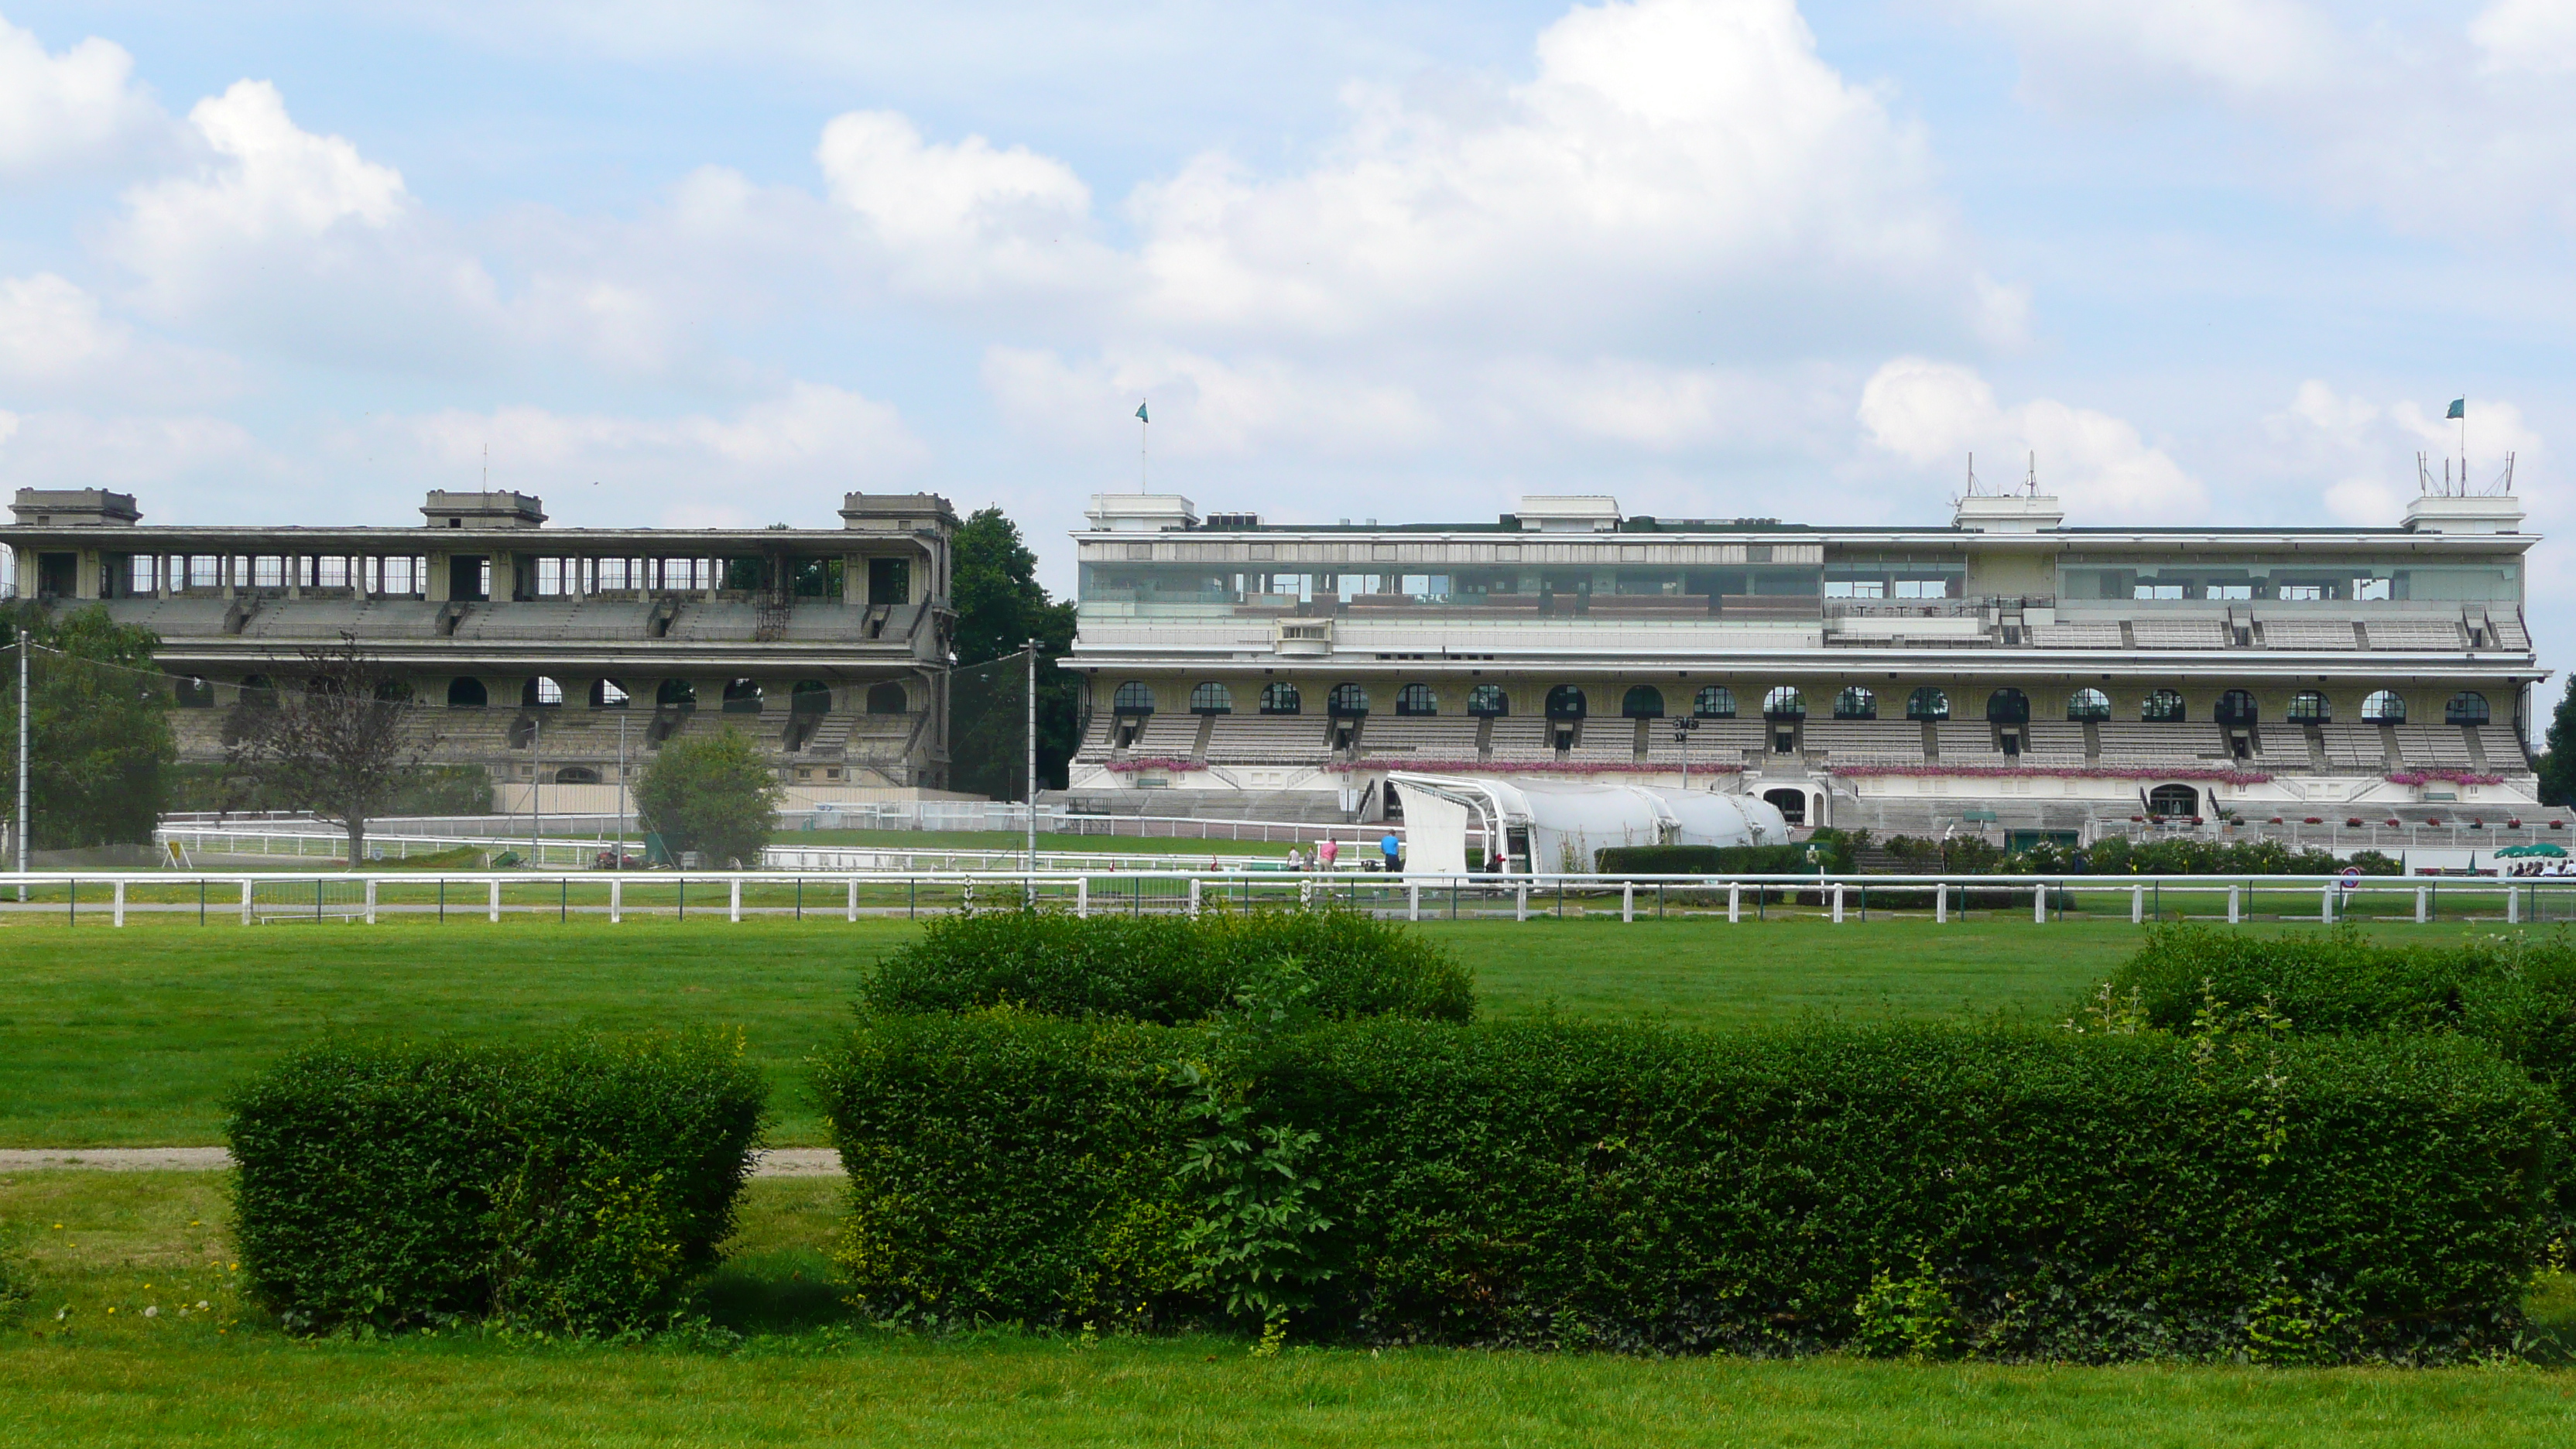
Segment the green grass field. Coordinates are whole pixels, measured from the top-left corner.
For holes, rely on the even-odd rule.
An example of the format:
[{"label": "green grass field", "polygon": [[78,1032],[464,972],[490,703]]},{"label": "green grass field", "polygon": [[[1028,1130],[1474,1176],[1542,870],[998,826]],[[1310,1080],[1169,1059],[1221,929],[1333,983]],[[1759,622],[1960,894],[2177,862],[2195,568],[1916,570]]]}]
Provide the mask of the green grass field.
[{"label": "green grass field", "polygon": [[[1478,1352],[1305,1349],[1254,1360],[1239,1339],[1197,1337],[1079,1344],[999,1332],[938,1340],[852,1323],[830,1287],[841,1184],[825,1178],[752,1183],[739,1232],[701,1301],[726,1336],[635,1347],[529,1344],[458,1333],[374,1343],[292,1341],[243,1304],[232,1286],[222,1174],[51,1172],[0,1174],[0,1245],[32,1266],[37,1299],[0,1337],[0,1442],[35,1444],[1079,1444],[1263,1444],[2474,1445],[2576,1443],[2576,1372],[2528,1367],[2413,1372],[2158,1366],[2111,1369],[1883,1364],[1829,1357],[1785,1363]],[[0,1005],[0,1146],[181,1145],[217,1142],[223,1093],[281,1050],[334,1033],[510,1039],[584,1027],[739,1026],[777,1087],[779,1145],[819,1143],[802,1064],[841,1028],[859,971],[916,928],[904,922],[693,917],[689,922],[532,919],[270,927],[140,917],[125,931],[0,916],[0,960],[14,988]],[[1718,1026],[1789,1021],[1810,1014],[2057,1018],[2137,942],[2126,921],[1997,914],[1962,922],[1678,919],[1425,923],[1474,967],[1486,1016],[1544,1012]],[[2543,1326],[2576,1342],[2576,1282],[2549,1280],[2532,1306]],[[2448,939],[2492,924],[2375,928],[2398,939]]]}]

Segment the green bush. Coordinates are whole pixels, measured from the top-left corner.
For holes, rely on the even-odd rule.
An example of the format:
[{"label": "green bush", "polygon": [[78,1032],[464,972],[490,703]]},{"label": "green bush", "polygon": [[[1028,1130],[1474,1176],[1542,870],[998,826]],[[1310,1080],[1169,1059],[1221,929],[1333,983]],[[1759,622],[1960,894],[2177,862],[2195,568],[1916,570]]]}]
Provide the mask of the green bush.
[{"label": "green bush", "polygon": [[473,1318],[593,1335],[638,1330],[668,1320],[689,1277],[714,1262],[760,1132],[767,1087],[730,1038],[586,1040],[534,1049],[330,1046],[299,1052],[241,1090],[232,1101],[228,1137],[237,1164],[236,1229],[247,1290],[293,1331],[392,1330]]},{"label": "green bush", "polygon": [[775,771],[751,740],[728,724],[712,733],[683,735],[664,744],[643,773],[635,789],[636,806],[647,828],[661,834],[673,852],[696,851],[712,869],[734,862],[757,870],[776,822],[775,810],[784,795]]},{"label": "green bush", "polygon": [[1403,926],[1340,910],[1261,910],[1243,914],[1135,917],[1008,910],[934,918],[917,939],[884,958],[862,984],[862,1005],[877,1013],[948,1012],[1011,1004],[1054,1015],[1119,1017],[1165,1025],[1197,1021],[1225,1008],[1284,961],[1296,960],[1315,987],[1312,1008],[1333,1018],[1387,1013],[1462,1022],[1473,1014],[1472,975],[1443,948]]},{"label": "green bush", "polygon": [[[1788,1032],[1724,1035],[1556,1023],[1466,1027],[1378,1018],[1288,1034],[1240,1068],[1244,1126],[1296,1152],[1280,1174],[1308,1182],[1304,1332],[1361,1341],[1781,1353],[1845,1346],[1876,1352],[2102,1360],[2163,1356],[2441,1359],[2509,1341],[2541,1251],[2558,1136],[2544,1095],[2477,1043],[2425,1037],[2268,1041],[2249,1059],[2160,1035],[1819,1024]],[[825,1100],[859,1205],[844,1265],[871,1311],[943,1321],[1165,1324],[1226,1318],[1225,1304],[1192,1289],[1191,1245],[1225,1209],[1180,1168],[1202,1135],[1186,1114],[1196,1064],[1221,1058],[1212,1032],[995,1014],[875,1021],[823,1075]]]},{"label": "green bush", "polygon": [[1820,871],[1845,875],[1855,869],[1847,842],[1820,831],[1813,856],[1807,843],[1732,847],[1677,845],[1608,847],[1595,852],[1596,872],[1611,875],[1814,875]]}]

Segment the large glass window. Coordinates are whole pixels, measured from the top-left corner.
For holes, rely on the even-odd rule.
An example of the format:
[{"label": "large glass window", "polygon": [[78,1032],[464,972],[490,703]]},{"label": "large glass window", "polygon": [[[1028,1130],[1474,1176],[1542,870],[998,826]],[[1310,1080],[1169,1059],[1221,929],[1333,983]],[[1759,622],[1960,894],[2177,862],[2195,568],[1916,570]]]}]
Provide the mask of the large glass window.
[{"label": "large glass window", "polygon": [[1480,684],[1471,689],[1467,703],[1468,715],[1478,717],[1505,717],[1508,713],[1507,694],[1503,687],[1495,684]]},{"label": "large glass window", "polygon": [[1763,711],[1766,718],[1781,719],[1800,719],[1806,715],[1806,707],[1801,693],[1796,687],[1780,686],[1769,691],[1764,698]]},{"label": "large glass window", "polygon": [[1950,704],[1944,691],[1936,687],[1924,686],[1916,689],[1909,695],[1906,718],[1917,721],[1944,721],[1950,718]]},{"label": "large glass window", "polygon": [[2100,690],[2088,687],[2076,690],[2070,695],[2067,708],[2067,718],[2071,721],[2107,721],[2112,716],[2109,698]]},{"label": "large glass window", "polygon": [[1266,715],[1294,716],[1301,713],[1301,698],[1297,687],[1292,683],[1282,681],[1268,684],[1264,687],[1261,698],[1261,712]]},{"label": "large glass window", "polygon": [[1922,558],[1847,556],[1828,561],[1823,570],[1824,597],[1861,600],[1922,600],[1960,597],[1964,584],[1964,561],[1958,558]]},{"label": "large glass window", "polygon": [[2030,716],[2028,697],[2019,689],[2007,687],[1995,691],[1990,695],[1986,710],[1986,719],[1992,723],[2015,724],[2027,722]]},{"label": "large glass window", "polygon": [[1144,715],[1153,713],[1155,702],[1151,686],[1141,681],[1128,681],[1119,685],[1113,696],[1113,712],[1122,715]]},{"label": "large glass window", "polygon": [[2227,690],[2219,697],[2215,712],[2216,722],[2225,725],[2250,725],[2257,721],[2258,711],[2254,697],[2245,690]]},{"label": "large glass window", "polygon": [[[446,701],[450,707],[485,707],[488,702],[488,691],[479,679],[468,677],[453,678],[447,690]],[[245,683],[245,695],[249,691]]]},{"label": "large glass window", "polygon": [[2294,723],[2325,723],[2331,720],[2331,711],[2326,697],[2318,691],[2303,691],[2293,697],[2288,710],[2287,718]]},{"label": "large glass window", "polygon": [[2071,555],[2059,572],[2059,595],[2066,600],[2269,600],[2282,602],[2509,601],[2520,598],[2520,563],[2512,559],[2430,567],[2361,557],[2248,559],[2221,565],[2206,561],[2162,560]]},{"label": "large glass window", "polygon": [[1190,710],[1197,714],[1230,714],[1232,710],[1230,691],[1224,684],[1216,682],[1204,682],[1192,687],[1189,704]]},{"label": "large glass window", "polygon": [[522,692],[522,705],[526,707],[549,708],[561,706],[564,700],[564,692],[560,683],[551,677],[537,676],[524,681]]},{"label": "large glass window", "polygon": [[2490,708],[2487,700],[2481,693],[2463,692],[2454,695],[2447,701],[2445,709],[2445,723],[2453,725],[2484,725],[2491,722]]},{"label": "large glass window", "polygon": [[2367,695],[2362,706],[2362,718],[2365,722],[2394,724],[2403,722],[2406,717],[2406,704],[2404,698],[2393,691],[2382,689]]},{"label": "large glass window", "polygon": [[1587,707],[1583,690],[1573,685],[1559,685],[1551,689],[1546,697],[1544,711],[1549,719],[1579,719],[1585,716]]},{"label": "large glass window", "polygon": [[1343,683],[1335,686],[1328,695],[1328,716],[1339,718],[1363,716],[1370,712],[1369,696],[1363,687],[1355,683]]},{"label": "large glass window", "polygon": [[2173,689],[2156,689],[2146,696],[2141,711],[2141,720],[2147,722],[2179,722],[2186,719],[2186,705],[2182,695]]},{"label": "large glass window", "polygon": [[1727,687],[1711,685],[1701,688],[1695,695],[1693,713],[1698,718],[1732,719],[1736,717],[1737,710],[1735,698]]},{"label": "large glass window", "polygon": [[1651,686],[1639,685],[1626,690],[1622,704],[1622,716],[1631,719],[1644,719],[1661,718],[1664,714],[1664,700],[1659,690]]},{"label": "large glass window", "polygon": [[1834,717],[1839,720],[1871,720],[1876,718],[1876,704],[1873,692],[1861,686],[1848,686],[1838,693],[1834,709]]},{"label": "large glass window", "polygon": [[1400,716],[1428,717],[1437,715],[1438,709],[1436,694],[1429,685],[1422,683],[1409,683],[1399,689],[1396,701],[1396,713]]}]

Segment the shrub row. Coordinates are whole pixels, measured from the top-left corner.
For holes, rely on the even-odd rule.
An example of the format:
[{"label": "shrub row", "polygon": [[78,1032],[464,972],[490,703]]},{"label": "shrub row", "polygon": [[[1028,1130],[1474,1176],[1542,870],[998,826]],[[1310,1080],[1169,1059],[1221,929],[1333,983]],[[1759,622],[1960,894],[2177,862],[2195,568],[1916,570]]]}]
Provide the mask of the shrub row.
[{"label": "shrub row", "polygon": [[862,1006],[876,1013],[953,1012],[1008,1003],[1054,1015],[1112,1017],[1167,1024],[1195,1021],[1234,1005],[1236,996],[1289,960],[1299,961],[1315,988],[1312,1007],[1332,1018],[1385,1014],[1464,1022],[1473,1012],[1472,977],[1444,949],[1417,934],[1360,913],[1324,909],[1138,917],[1101,915],[1083,918],[1057,911],[986,911],[933,919],[916,940],[887,955],[862,983]]},{"label": "shrub row", "polygon": [[1595,870],[1602,874],[1667,875],[1718,875],[1813,874],[1820,870],[1845,875],[1857,869],[1853,840],[1840,832],[1820,828],[1808,842],[1761,846],[1666,845],[1606,847],[1595,852]]},{"label": "shrub row", "polygon": [[595,1335],[643,1328],[668,1316],[687,1277],[715,1261],[760,1132],[767,1086],[730,1039],[587,1040],[543,1049],[327,1047],[297,1053],[240,1091],[232,1101],[227,1137],[238,1165],[236,1232],[247,1291],[293,1331],[386,1330],[493,1317],[521,1325]]},{"label": "shrub row", "polygon": [[[2161,1036],[1845,1024],[1727,1035],[1560,1023],[1457,1027],[1380,1018],[1297,1031],[1230,1061],[1220,1032],[994,1013],[870,1022],[818,1082],[854,1191],[843,1265],[868,1312],[919,1321],[1166,1326],[1226,1316],[1222,1282],[1260,1273],[1311,1302],[1299,1330],[1360,1341],[1780,1353],[1844,1345],[2083,1360],[2168,1356],[2443,1359],[2507,1339],[2541,1250],[2558,1138],[2546,1097],[2477,1043],[2421,1037],[2270,1042],[2254,1061]],[[1205,1166],[1229,1154],[1257,1168],[1269,1195]],[[1205,1111],[1207,1073],[1231,1079],[1232,1114]]]}]

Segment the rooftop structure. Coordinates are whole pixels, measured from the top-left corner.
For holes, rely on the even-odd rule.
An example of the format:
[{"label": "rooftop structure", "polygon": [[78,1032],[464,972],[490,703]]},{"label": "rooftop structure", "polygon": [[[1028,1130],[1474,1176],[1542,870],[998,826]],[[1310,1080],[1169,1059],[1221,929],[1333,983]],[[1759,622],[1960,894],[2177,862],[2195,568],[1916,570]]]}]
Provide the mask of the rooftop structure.
[{"label": "rooftop structure", "polygon": [[1792,820],[1937,834],[1979,815],[2010,827],[2076,836],[2103,819],[2284,814],[2419,819],[2536,804],[2524,726],[2538,670],[2523,611],[2528,534],[2512,496],[2422,496],[2389,528],[2106,528],[2070,526],[2057,499],[2033,492],[1966,497],[1946,525],[1827,527],[1748,518],[1690,520],[1630,515],[1611,497],[1533,497],[1488,523],[1264,525],[1252,513],[1208,516],[1177,495],[1102,495],[1077,534],[1080,634],[1067,664],[1087,679],[1089,718],[1070,791],[1079,801],[1134,811],[1143,790],[1172,790],[1233,811],[1381,809],[1387,770],[1616,777],[1746,791],[1779,804]]},{"label": "rooftop structure", "polygon": [[436,761],[489,765],[501,781],[615,784],[622,717],[630,770],[675,735],[733,724],[762,744],[791,788],[824,798],[851,790],[938,788],[945,783],[953,509],[934,494],[847,494],[840,529],[565,529],[548,527],[540,499],[512,492],[429,492],[417,526],[147,525],[129,494],[20,489],[0,541],[14,553],[14,592],[59,610],[97,606],[160,635],[162,667],[191,681],[180,693],[179,736],[184,757],[219,758],[228,716],[295,675],[304,653],[350,636],[435,706]]}]

